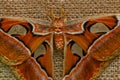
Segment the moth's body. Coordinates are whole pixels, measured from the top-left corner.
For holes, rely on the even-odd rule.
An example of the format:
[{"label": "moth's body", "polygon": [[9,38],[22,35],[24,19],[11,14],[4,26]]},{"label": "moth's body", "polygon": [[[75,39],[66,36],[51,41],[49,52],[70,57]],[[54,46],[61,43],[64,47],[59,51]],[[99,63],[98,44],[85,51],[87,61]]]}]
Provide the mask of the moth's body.
[{"label": "moth's body", "polygon": [[60,18],[55,18],[55,21],[54,19],[51,25],[52,27],[51,26],[51,30],[53,33],[53,37],[54,47],[57,49],[61,49],[61,51],[64,47],[65,42],[64,33],[64,29],[65,25],[64,20],[63,20]]},{"label": "moth's body", "polygon": [[63,20],[60,18],[55,18],[52,22],[51,27],[52,25],[51,30],[52,34],[53,32],[53,46],[54,44],[53,49],[53,58],[54,68],[53,72],[54,70],[54,75],[53,79],[56,80],[62,80],[63,74],[63,64],[64,52],[65,40],[64,31],[65,23],[64,25],[64,20]]}]

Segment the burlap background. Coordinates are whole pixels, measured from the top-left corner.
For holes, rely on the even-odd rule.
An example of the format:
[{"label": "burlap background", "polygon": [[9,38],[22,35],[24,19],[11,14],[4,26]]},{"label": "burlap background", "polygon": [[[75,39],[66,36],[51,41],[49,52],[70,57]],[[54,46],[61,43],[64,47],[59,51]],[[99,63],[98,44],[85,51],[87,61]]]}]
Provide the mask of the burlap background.
[{"label": "burlap background", "polygon": [[[49,10],[52,9],[54,10],[56,15],[59,14],[59,10],[63,4],[65,9],[65,11],[69,14],[65,15],[71,20],[72,19],[82,19],[87,16],[96,16],[102,14],[119,14],[120,12],[120,0],[0,0],[0,15],[1,17],[4,16],[20,17],[31,18],[46,20],[47,20],[46,13],[48,13]],[[97,80],[120,80],[120,56],[116,58],[111,64],[102,74]],[[9,67],[2,63],[0,63],[0,80],[17,80],[14,77],[10,72],[11,70],[10,71]]]}]

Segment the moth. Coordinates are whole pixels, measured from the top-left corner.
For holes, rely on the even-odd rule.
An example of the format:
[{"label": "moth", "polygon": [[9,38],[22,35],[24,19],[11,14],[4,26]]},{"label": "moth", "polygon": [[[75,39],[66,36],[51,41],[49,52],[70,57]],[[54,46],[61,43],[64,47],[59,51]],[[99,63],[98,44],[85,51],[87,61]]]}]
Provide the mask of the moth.
[{"label": "moth", "polygon": [[[87,20],[82,22],[82,21],[67,21],[62,16],[58,17],[55,16],[51,21],[52,22],[34,21],[21,19],[11,18],[1,18],[0,23],[0,61],[12,67],[14,75],[16,76],[17,80],[91,80],[98,76],[109,62],[117,56],[119,55],[120,47],[120,16],[118,15],[112,15],[114,16],[109,16],[92,19]],[[56,63],[58,64],[62,64],[58,66],[63,68],[61,68],[56,73],[55,69],[55,65],[56,61],[53,59],[58,57],[52,57],[55,55],[60,56],[58,55],[62,53],[62,59],[61,63]],[[56,76],[60,76],[62,78],[57,78]],[[38,50],[38,53],[36,53],[36,50]],[[42,54],[37,54],[40,53]]]}]

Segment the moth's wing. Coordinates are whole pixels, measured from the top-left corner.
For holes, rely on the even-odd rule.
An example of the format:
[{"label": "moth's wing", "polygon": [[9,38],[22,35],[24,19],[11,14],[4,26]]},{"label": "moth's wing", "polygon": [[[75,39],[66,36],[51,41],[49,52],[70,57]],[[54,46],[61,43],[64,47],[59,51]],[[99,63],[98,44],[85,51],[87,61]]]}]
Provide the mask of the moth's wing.
[{"label": "moth's wing", "polygon": [[[52,62],[51,55],[50,51],[49,54],[47,53],[40,57],[41,58],[45,60],[45,59],[48,60],[49,64],[47,65],[43,65],[45,64],[43,60],[38,62],[40,63],[38,64],[40,65],[37,65],[38,63],[28,62],[24,65],[23,61],[24,62],[28,60],[27,59],[34,55],[35,52],[38,47],[44,43],[44,41],[49,41],[50,37],[49,29],[43,28],[47,26],[49,27],[49,26],[45,24],[41,24],[37,22],[32,22],[28,20],[27,22],[27,20],[23,20],[8,18],[2,18],[0,23],[1,23],[0,29],[1,28],[0,32],[1,34],[0,33],[1,38],[0,43],[1,48],[0,46],[0,52],[3,62],[9,65],[15,65],[20,66],[17,64],[20,64],[22,65],[23,62],[23,66],[27,68],[26,66],[27,66],[26,64],[32,63],[29,65],[34,65],[36,64],[38,68],[42,66],[41,71],[42,71],[41,75],[42,74],[46,71],[43,69],[45,69],[49,71],[48,72],[48,74],[52,73]],[[32,71],[31,70],[29,71],[27,70],[24,72],[26,73],[31,71],[31,73],[28,74],[35,73]],[[30,68],[36,68],[36,67],[30,66]],[[48,70],[48,66],[51,69],[49,70]],[[33,76],[38,74],[37,73],[33,75]],[[49,48],[48,47],[46,47],[51,50],[49,46]],[[43,56],[46,55],[47,57]],[[46,72],[45,74],[47,74]]]},{"label": "moth's wing", "polygon": [[31,53],[29,49],[24,45],[25,44],[21,42],[23,41],[20,41],[16,38],[8,34],[8,32],[11,28],[12,27],[15,25],[23,24],[27,25],[27,23],[23,21],[20,21],[8,19],[2,18],[0,22],[1,26],[0,24],[0,51],[1,61],[9,65],[17,65],[22,63],[27,59],[30,57]]},{"label": "moth's wing", "polygon": [[10,36],[4,32],[5,31],[0,30],[0,60],[4,63],[5,63],[9,65],[17,65],[22,63],[27,59],[29,58],[31,54],[28,48],[25,47],[23,43],[20,42],[16,39]]},{"label": "moth's wing", "polygon": [[36,22],[30,24],[36,27],[33,27],[33,31],[32,32],[37,35],[44,35],[42,36],[47,35],[51,33],[51,25],[50,27],[51,23],[46,21],[36,20]]},{"label": "moth's wing", "polygon": [[22,64],[15,66],[13,66],[13,69],[17,71],[17,74],[14,75],[18,77],[15,78],[18,80],[53,80],[49,77],[48,76],[45,71],[41,68],[34,58],[31,57],[28,59]]},{"label": "moth's wing", "polygon": [[[47,42],[44,42],[37,50],[39,50],[39,51],[35,53],[34,57],[36,58],[36,60],[41,66],[43,68],[43,70],[45,70],[46,74],[50,77],[53,77],[53,59],[52,59],[53,57],[52,57],[53,56],[52,54],[54,53],[52,52],[53,50],[52,50],[52,45],[50,43],[51,38],[49,40],[46,40]],[[39,49],[41,48],[43,50],[44,53],[40,54],[38,52],[40,52],[41,53],[41,51]],[[51,37],[51,36],[50,36]]]},{"label": "moth's wing", "polygon": [[[33,53],[35,53],[34,56],[36,59],[36,60],[39,64],[49,77],[53,77],[53,59],[52,58],[53,54],[52,56],[53,52],[53,47],[52,49],[53,46],[51,42],[52,42],[51,39],[52,39],[51,28],[50,23],[44,22],[43,23],[47,25],[43,25],[40,20],[38,23],[34,23],[31,25],[34,25],[33,32],[34,35],[41,35],[38,37],[40,37],[45,41],[43,42],[42,43],[39,47],[38,46],[36,50],[39,50],[37,53],[37,51]],[[42,49],[41,50],[44,50],[43,52],[41,51],[40,50],[41,47]]]},{"label": "moth's wing", "polygon": [[116,16],[116,20],[117,19],[115,28],[111,29],[110,31],[103,35],[99,38],[95,40],[93,44],[92,44],[88,50],[88,54],[90,55],[95,59],[101,61],[107,61],[114,58],[120,54],[119,52],[120,50],[120,23],[119,19],[120,21],[120,16]]},{"label": "moth's wing", "polygon": [[[67,33],[66,36],[68,41],[70,39],[72,41],[73,41],[79,45],[83,50],[84,54],[84,58],[83,56],[77,63],[72,61],[74,61],[72,58],[76,55],[71,55],[71,59],[70,59],[66,56],[65,57],[64,65],[69,64],[71,65],[65,67],[70,69],[72,70],[69,70],[70,75],[66,76],[66,79],[67,80],[67,78],[73,80],[71,79],[80,80],[88,80],[95,76],[99,72],[100,68],[102,68],[106,62],[106,60],[108,60],[112,58],[110,57],[115,57],[117,53],[113,53],[119,48],[119,44],[120,45],[118,41],[119,41],[120,37],[119,36],[119,29],[116,28],[120,28],[119,25],[118,16],[108,16],[106,17],[99,18],[97,19],[93,19],[86,21],[82,23],[78,23],[74,26],[72,27],[75,27],[79,25],[79,27],[82,27],[82,31],[79,33],[77,33],[77,34],[72,31],[71,33]],[[70,51],[66,51],[65,55],[70,55],[68,54],[72,54],[68,52],[72,52],[69,47],[66,48]],[[103,28],[103,30],[99,30],[98,27]],[[116,48],[112,48],[112,45],[116,46],[114,47]],[[66,71],[64,72],[68,74],[68,71]],[[83,53],[77,53],[79,54],[83,54]],[[74,64],[70,64],[73,63],[71,62],[75,63]],[[69,26],[70,25],[66,26],[69,27]],[[107,50],[107,54],[106,52]],[[68,58],[69,60],[67,60]],[[117,43],[118,42],[118,45]]]},{"label": "moth's wing", "polygon": [[72,34],[78,34],[83,33],[84,29],[83,27],[79,27],[81,26],[83,22],[78,22],[78,20],[73,20],[75,21],[70,21],[65,24],[66,25],[65,28],[65,33]]}]

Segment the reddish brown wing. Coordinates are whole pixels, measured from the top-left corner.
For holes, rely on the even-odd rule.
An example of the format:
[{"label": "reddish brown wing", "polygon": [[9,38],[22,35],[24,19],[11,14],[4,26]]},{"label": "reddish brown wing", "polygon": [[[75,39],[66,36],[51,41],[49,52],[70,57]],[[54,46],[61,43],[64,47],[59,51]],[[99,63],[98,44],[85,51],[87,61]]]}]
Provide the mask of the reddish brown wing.
[{"label": "reddish brown wing", "polygon": [[[119,44],[117,45],[113,45],[116,47],[112,49],[105,44],[106,42],[110,46],[118,40],[119,41],[119,26],[117,26],[118,28],[113,29],[117,24],[117,20],[114,15],[111,17],[106,17],[93,20],[90,20],[83,23],[73,24],[75,25],[66,26],[65,37],[66,37],[66,41],[70,41],[69,42],[65,47],[66,47],[64,58],[65,58],[64,65],[64,75],[69,75],[64,77],[64,79],[69,80],[88,80],[95,76],[108,60],[114,57],[119,54],[113,51],[119,50]],[[14,68],[24,79],[29,80],[49,80],[48,74],[51,78],[53,75],[52,69],[53,70],[51,47],[50,42],[51,38],[50,29],[47,25],[44,25],[36,23],[29,23],[26,21],[22,20],[22,21],[11,19],[10,19],[5,18],[1,20],[1,24],[0,28],[3,30],[0,30],[0,38],[1,44],[0,42],[1,48],[0,46],[1,59],[3,62],[9,65],[15,65]],[[101,23],[105,25],[110,30],[109,32],[105,34],[101,33],[93,33],[91,29],[95,24],[95,27],[97,23]],[[38,64],[35,59],[31,57],[36,50],[44,41],[44,45],[46,49],[46,51],[44,54],[37,57]],[[16,25],[20,25],[22,26],[26,29],[26,33],[22,34],[14,33],[10,33],[10,35],[6,34]],[[77,43],[83,50],[85,57],[81,58],[78,54],[82,53],[74,54],[73,55],[73,51],[71,49],[74,43]],[[107,53],[103,54],[101,50],[106,51],[106,49],[108,49]],[[105,47],[106,48],[101,48],[101,47]],[[108,43],[113,42],[110,44]],[[114,56],[112,55],[117,54]],[[13,48],[12,50],[10,49]],[[108,50],[111,49],[110,51]],[[105,59],[103,58],[106,57]]]},{"label": "reddish brown wing", "polygon": [[[50,37],[50,33],[49,35],[48,32],[49,30],[43,29],[43,28],[43,26],[47,26],[46,25],[42,25],[37,23],[30,23],[25,20],[19,20],[8,18],[2,18],[0,24],[1,24],[0,28],[0,58],[5,63],[9,65],[13,65],[14,68],[18,73],[21,76],[26,80],[47,80],[49,79],[48,75],[52,76],[52,65],[51,52],[50,48],[48,44],[45,45],[47,46],[46,49],[49,50],[44,55],[40,56],[39,56],[38,60],[40,64],[39,65],[33,57],[32,59],[32,56],[35,51],[45,40],[49,42]],[[16,28],[18,28],[18,26],[18,24],[20,28],[21,26],[27,31],[23,34],[19,33],[19,31],[17,32],[15,32],[18,29],[12,29],[14,28],[13,27],[17,26]],[[38,31],[40,34],[40,29],[42,28],[43,30],[41,33],[48,33],[46,35],[37,34]],[[48,65],[44,64],[45,60],[49,61],[48,62]],[[14,31],[15,33],[10,33],[11,29],[15,30]],[[45,68],[43,70],[41,67],[41,66]],[[47,73],[45,71],[46,69]],[[6,34],[9,33],[11,34]]]},{"label": "reddish brown wing", "polygon": [[[75,25],[71,25],[77,27],[75,26],[83,27],[83,33],[77,33],[77,34],[72,31],[73,32],[72,35],[68,33],[66,35],[68,41],[72,40],[73,41],[79,45],[83,50],[85,56],[84,57],[80,59],[79,57],[77,58],[76,58],[77,56],[73,54],[70,47],[69,48],[70,43],[68,44],[67,49],[65,55],[65,59],[64,63],[65,71],[64,69],[65,75],[68,75],[63,79],[68,80],[89,80],[96,76],[100,70],[100,69],[104,67],[105,63],[107,63],[109,59],[113,58],[117,55],[118,55],[117,51],[119,51],[120,43],[119,45],[120,37],[119,28],[118,21],[116,16],[107,16],[109,17],[105,17],[97,19],[90,20],[85,22],[81,24],[79,23]],[[105,25],[110,31],[106,33],[104,32],[100,33],[93,33],[91,30],[92,27],[98,23],[101,23]],[[116,47],[112,48],[112,46],[113,45]],[[69,66],[66,65],[70,64],[69,65]],[[97,25],[96,28],[98,27]],[[100,26],[103,27],[105,26]],[[79,54],[81,54],[80,52]]]}]

